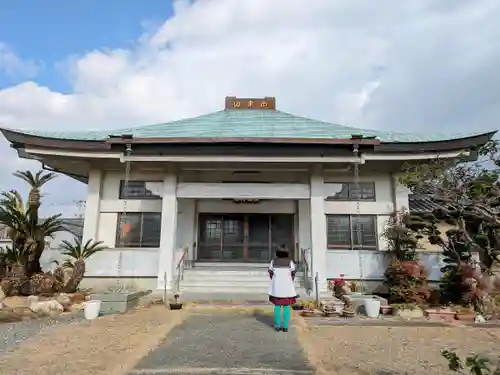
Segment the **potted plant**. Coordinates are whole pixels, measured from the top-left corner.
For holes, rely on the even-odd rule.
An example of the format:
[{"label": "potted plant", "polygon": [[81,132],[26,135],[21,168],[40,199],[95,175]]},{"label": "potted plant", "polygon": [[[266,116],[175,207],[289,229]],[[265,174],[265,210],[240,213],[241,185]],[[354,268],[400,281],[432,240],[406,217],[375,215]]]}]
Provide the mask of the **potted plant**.
[{"label": "potted plant", "polygon": [[321,304],[321,308],[324,316],[330,316],[339,314],[341,311],[341,309],[338,309],[338,308],[337,304],[323,301]]},{"label": "potted plant", "polygon": [[295,310],[300,310],[298,311],[304,310],[304,303],[305,302],[301,301],[297,303],[292,305],[292,309]]},{"label": "potted plant", "polygon": [[180,301],[179,303],[179,298],[180,296],[179,292],[176,292],[174,295],[174,302],[171,302],[169,305],[171,310],[178,310],[182,309],[183,304]]},{"label": "potted plant", "polygon": [[474,321],[476,317],[476,313],[473,307],[469,306],[464,306],[466,307],[460,307],[456,310],[455,317],[458,320],[470,322],[474,322]]},{"label": "potted plant", "polygon": [[425,316],[428,320],[437,321],[453,322],[456,313],[450,307],[442,306],[443,307],[428,309],[424,310],[424,314]]},{"label": "potted plant", "polygon": [[354,317],[356,314],[356,308],[353,303],[352,300],[348,299],[347,299],[345,303],[345,305],[342,311],[342,316],[347,317]]},{"label": "potted plant", "polygon": [[356,281],[352,281],[350,284],[351,295],[362,295],[362,290],[361,283]]},{"label": "potted plant", "polygon": [[338,298],[340,298],[344,295],[349,294],[351,294],[351,289],[347,282],[344,279],[345,274],[341,274],[339,279],[333,279],[334,284],[333,285],[334,292],[333,295]]},{"label": "potted plant", "polygon": [[316,305],[314,301],[305,301],[301,313],[302,316],[314,316],[316,307]]},{"label": "potted plant", "polygon": [[393,310],[392,310],[394,315],[400,316],[402,318],[406,320],[418,318],[422,318],[423,316],[423,312],[421,308],[417,305],[415,304],[401,303],[403,304],[393,304],[392,306]]},{"label": "potted plant", "polygon": [[390,305],[381,305],[380,307],[380,311],[382,315],[391,315],[393,312],[393,307]]}]

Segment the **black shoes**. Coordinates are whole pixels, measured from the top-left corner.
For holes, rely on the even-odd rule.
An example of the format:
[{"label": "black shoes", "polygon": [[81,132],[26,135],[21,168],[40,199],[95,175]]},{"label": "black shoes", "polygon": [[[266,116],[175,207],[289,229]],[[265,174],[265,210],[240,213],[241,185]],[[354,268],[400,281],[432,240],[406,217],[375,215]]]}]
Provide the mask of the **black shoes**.
[{"label": "black shoes", "polygon": [[275,328],[276,332],[288,332],[288,328],[279,328],[277,327]]}]

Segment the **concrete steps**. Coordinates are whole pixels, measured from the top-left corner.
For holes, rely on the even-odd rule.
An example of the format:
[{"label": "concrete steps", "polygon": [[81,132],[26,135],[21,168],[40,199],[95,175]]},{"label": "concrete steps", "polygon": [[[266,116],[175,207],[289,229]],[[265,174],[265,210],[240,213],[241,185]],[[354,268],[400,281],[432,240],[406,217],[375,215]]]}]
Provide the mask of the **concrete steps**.
[{"label": "concrete steps", "polygon": [[[235,295],[239,294],[256,295],[262,295],[267,296],[269,284],[268,268],[267,264],[237,264],[211,263],[207,264],[200,263],[191,268],[185,269],[183,278],[180,284],[180,289],[183,294],[226,294]],[[298,273],[296,279],[296,286],[298,294],[305,295],[305,291],[301,288],[302,274]]]}]

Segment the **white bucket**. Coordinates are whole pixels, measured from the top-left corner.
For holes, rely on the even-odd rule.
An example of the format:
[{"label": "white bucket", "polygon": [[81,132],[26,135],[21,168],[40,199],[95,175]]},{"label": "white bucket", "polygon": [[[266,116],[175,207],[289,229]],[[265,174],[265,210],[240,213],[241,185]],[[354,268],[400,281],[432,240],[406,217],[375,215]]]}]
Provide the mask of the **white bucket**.
[{"label": "white bucket", "polygon": [[376,318],[379,316],[380,312],[380,300],[376,299],[365,299],[364,302],[364,306],[366,315],[371,318]]},{"label": "white bucket", "polygon": [[84,313],[85,317],[87,320],[91,320],[96,319],[99,315],[101,305],[101,301],[99,300],[92,300],[84,302]]}]

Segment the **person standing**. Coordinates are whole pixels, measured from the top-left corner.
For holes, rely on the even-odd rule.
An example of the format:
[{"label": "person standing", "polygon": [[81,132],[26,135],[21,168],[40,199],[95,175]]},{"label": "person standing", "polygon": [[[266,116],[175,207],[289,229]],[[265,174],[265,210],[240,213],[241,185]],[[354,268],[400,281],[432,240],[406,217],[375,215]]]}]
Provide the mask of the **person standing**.
[{"label": "person standing", "polygon": [[[271,262],[269,268],[269,275],[271,280],[269,290],[269,301],[274,304],[274,318],[275,328],[277,332],[288,332],[289,323],[291,316],[291,305],[296,303],[297,294],[295,288],[294,282],[296,270],[294,262],[290,259],[288,250],[283,246],[276,252],[276,256]],[[283,325],[282,323],[283,316]]]}]

